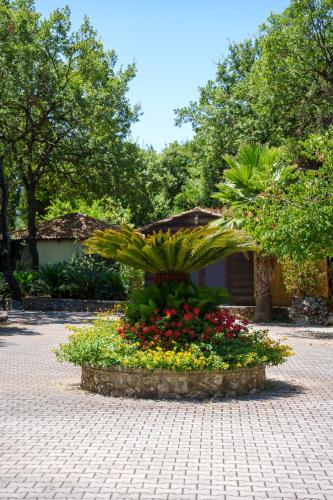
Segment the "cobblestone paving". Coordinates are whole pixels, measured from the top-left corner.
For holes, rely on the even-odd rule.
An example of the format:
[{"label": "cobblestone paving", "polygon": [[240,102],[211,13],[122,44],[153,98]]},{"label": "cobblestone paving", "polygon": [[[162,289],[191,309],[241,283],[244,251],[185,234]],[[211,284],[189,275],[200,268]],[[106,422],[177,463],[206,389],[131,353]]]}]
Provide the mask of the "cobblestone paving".
[{"label": "cobblestone paving", "polygon": [[67,336],[64,323],[81,323],[86,315],[63,313],[18,313],[10,318],[12,322],[0,328],[0,499],[153,499],[197,500],[212,499],[333,499],[333,328],[297,329],[273,327],[273,334],[289,334],[288,342],[293,346],[297,354],[284,365],[268,370],[268,390],[260,395],[235,399],[200,403],[156,401],[137,401],[111,398],[85,393],[78,386],[80,369],[57,364],[51,349]]}]

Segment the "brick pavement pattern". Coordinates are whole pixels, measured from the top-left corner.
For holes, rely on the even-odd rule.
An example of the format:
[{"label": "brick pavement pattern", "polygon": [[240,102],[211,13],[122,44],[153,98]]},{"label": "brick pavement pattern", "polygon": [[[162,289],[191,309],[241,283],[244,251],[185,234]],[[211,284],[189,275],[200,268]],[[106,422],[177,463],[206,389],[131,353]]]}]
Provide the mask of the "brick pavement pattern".
[{"label": "brick pavement pattern", "polygon": [[273,327],[273,334],[289,334],[288,342],[294,347],[297,354],[281,367],[268,369],[268,390],[256,396],[205,402],[176,402],[109,398],[84,392],[79,388],[80,368],[57,364],[51,349],[68,336],[64,327],[65,323],[81,323],[86,314],[21,312],[11,315],[11,322],[0,327],[0,499],[103,499],[146,500],[263,499],[333,499],[333,328],[307,328]]}]

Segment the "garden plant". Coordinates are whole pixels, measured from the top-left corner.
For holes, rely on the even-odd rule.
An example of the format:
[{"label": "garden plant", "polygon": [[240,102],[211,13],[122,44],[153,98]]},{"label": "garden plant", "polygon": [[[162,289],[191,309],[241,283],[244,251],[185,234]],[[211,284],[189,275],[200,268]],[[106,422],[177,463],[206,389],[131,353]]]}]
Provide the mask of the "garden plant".
[{"label": "garden plant", "polygon": [[155,273],[155,283],[141,292],[133,291],[123,315],[115,319],[98,318],[93,325],[75,329],[67,344],[62,344],[57,351],[58,360],[81,365],[87,364],[97,367],[117,366],[131,368],[143,368],[147,370],[162,369],[178,371],[196,371],[201,370],[216,371],[245,368],[281,363],[292,353],[289,347],[269,338],[266,330],[255,330],[249,326],[247,321],[238,319],[219,306],[228,297],[224,291],[197,287],[191,283],[189,273],[226,255],[250,249],[253,243],[241,231],[235,230],[203,227],[191,230],[180,230],[174,234],[161,232],[145,237],[129,226],[125,226],[120,232],[113,231],[97,232],[87,243],[88,252],[97,252],[105,257],[117,259],[142,269]]}]

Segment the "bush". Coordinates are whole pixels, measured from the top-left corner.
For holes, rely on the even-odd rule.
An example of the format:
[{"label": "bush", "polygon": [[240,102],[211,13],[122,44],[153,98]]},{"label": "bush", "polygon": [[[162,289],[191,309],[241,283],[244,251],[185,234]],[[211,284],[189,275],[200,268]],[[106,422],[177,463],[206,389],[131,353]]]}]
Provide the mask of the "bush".
[{"label": "bush", "polygon": [[156,309],[177,308],[181,308],[184,303],[188,304],[192,307],[200,308],[202,315],[226,302],[228,298],[228,294],[224,288],[215,289],[207,287],[198,287],[192,283],[188,283],[182,282],[178,283],[174,282],[167,282],[162,285],[158,285],[154,284],[142,290],[134,290],[129,296],[129,300],[125,312],[126,317],[130,323],[142,320],[148,320]]},{"label": "bush", "polygon": [[[160,319],[152,318],[150,326],[158,326],[158,333],[139,324],[129,327],[120,320],[107,320],[99,319],[90,326],[79,328],[71,328],[75,333],[69,337],[68,342],[60,345],[56,352],[57,359],[62,362],[68,362],[78,365],[88,363],[94,366],[105,367],[115,365],[136,368],[154,369],[161,368],[182,371],[205,370],[222,370],[263,365],[275,365],[284,361],[292,352],[289,347],[269,338],[266,330],[254,331],[249,328],[246,323],[235,319],[225,311],[216,311],[202,320],[201,315],[192,309],[188,311],[164,312]],[[188,323],[189,329],[178,337],[174,335],[176,327],[170,325],[181,314],[183,322]],[[191,319],[183,318],[188,313],[193,315]],[[172,330],[172,335],[168,335],[168,330]],[[191,339],[191,329],[195,333]]]},{"label": "bush", "polygon": [[303,261],[297,262],[286,259],[282,265],[283,279],[286,290],[289,295],[297,297],[316,296],[320,294],[322,281],[325,277],[325,273],[319,270],[318,263],[311,261]]},{"label": "bush", "polygon": [[89,299],[103,300],[122,299],[124,298],[124,291],[119,274],[116,273],[109,270],[102,270],[98,271],[91,269],[78,269],[70,266],[69,265],[64,277],[64,282],[60,287],[63,294],[72,298]]},{"label": "bush", "polygon": [[127,265],[123,264],[119,264],[119,268],[120,278],[126,294],[130,293],[134,290],[143,290],[145,282],[145,274],[143,271],[139,270]]},{"label": "bush", "polygon": [[121,280],[119,272],[114,270],[115,266],[107,262],[99,257],[83,255],[75,252],[69,262],[53,263],[42,265],[30,289],[34,293],[38,295],[48,295],[55,298],[71,298],[104,300],[121,299],[125,298],[125,292]]},{"label": "bush", "polygon": [[39,273],[35,271],[14,271],[14,276],[18,283],[21,291],[22,295],[26,295],[33,294],[36,292],[35,286],[37,281],[39,277]]},{"label": "bush", "polygon": [[64,292],[63,287],[65,280],[66,272],[68,269],[68,264],[65,262],[61,262],[57,263],[51,263],[40,266],[38,274],[38,294],[46,294],[52,297],[60,298],[65,296]]},{"label": "bush", "polygon": [[0,301],[4,301],[6,299],[11,297],[11,291],[7,282],[3,274],[4,273],[0,273]]}]

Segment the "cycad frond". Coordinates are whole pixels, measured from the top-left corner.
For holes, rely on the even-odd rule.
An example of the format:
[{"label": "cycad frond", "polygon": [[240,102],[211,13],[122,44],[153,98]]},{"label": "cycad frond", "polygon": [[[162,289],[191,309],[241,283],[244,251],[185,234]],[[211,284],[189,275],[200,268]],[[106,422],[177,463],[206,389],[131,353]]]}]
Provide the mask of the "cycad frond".
[{"label": "cycad frond", "polygon": [[85,242],[85,247],[87,252],[101,255],[107,258],[111,258],[147,272],[158,273],[188,273],[206,266],[233,253],[251,250],[253,244],[249,237],[242,232],[234,229],[226,228],[222,229],[208,226],[191,229],[182,229],[173,234],[169,231],[165,232],[160,231],[146,237],[128,225],[124,225],[120,231],[112,230],[96,231],[92,237]]}]

